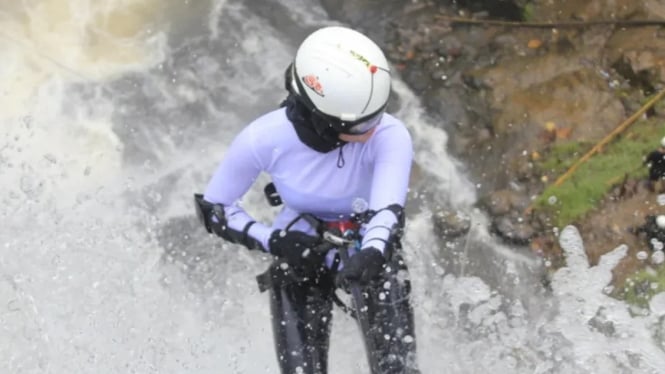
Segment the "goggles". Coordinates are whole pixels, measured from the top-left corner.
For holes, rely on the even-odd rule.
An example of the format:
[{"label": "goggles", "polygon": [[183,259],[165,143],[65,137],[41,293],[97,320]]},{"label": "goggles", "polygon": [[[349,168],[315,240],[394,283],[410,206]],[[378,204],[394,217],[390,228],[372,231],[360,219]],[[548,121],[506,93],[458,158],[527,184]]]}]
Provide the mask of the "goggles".
[{"label": "goggles", "polygon": [[353,126],[349,128],[349,133],[354,134],[364,134],[368,132],[377,126],[381,122],[383,114],[383,110],[370,118]]},{"label": "goggles", "polygon": [[312,110],[312,115],[318,117],[319,122],[327,123],[329,128],[330,128],[336,132],[345,134],[358,135],[366,133],[378,125],[381,121],[384,111],[380,110],[379,112],[366,117],[364,117],[354,121],[344,121],[340,119],[320,112],[316,110]]}]

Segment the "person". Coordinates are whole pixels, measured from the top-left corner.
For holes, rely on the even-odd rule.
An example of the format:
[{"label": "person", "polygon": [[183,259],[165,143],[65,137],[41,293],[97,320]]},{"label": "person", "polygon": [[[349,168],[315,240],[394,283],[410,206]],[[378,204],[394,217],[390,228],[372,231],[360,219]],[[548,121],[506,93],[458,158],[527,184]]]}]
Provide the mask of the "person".
[{"label": "person", "polygon": [[652,251],[663,250],[665,243],[665,215],[661,214],[657,215],[650,214],[645,217],[645,222],[634,230],[635,235],[642,237],[646,241],[648,246]]},{"label": "person", "polygon": [[662,184],[665,177],[665,137],[663,137],[660,142],[660,146],[647,155],[644,160],[644,164],[649,168],[649,172],[647,188],[652,192],[663,192]]},{"label": "person", "polygon": [[[336,290],[348,291],[351,283],[362,287],[370,329],[365,337],[373,343],[380,373],[418,373],[411,288],[401,242],[405,219],[404,211],[413,155],[412,139],[403,122],[386,112],[391,89],[391,71],[382,50],[364,34],[346,27],[332,26],[318,29],[305,38],[285,73],[286,98],[279,108],[257,118],[237,135],[197,203],[198,214],[207,230],[228,241],[275,255],[275,260],[261,280],[263,287],[269,290],[274,340],[281,373],[327,373],[328,354],[333,304],[339,300]],[[272,180],[265,190],[271,201],[284,204],[270,225],[256,221],[238,202],[251,187],[261,172],[267,173]],[[321,235],[336,228],[341,228],[355,236],[357,245],[351,247],[347,264],[341,261],[341,247],[328,245]]]}]

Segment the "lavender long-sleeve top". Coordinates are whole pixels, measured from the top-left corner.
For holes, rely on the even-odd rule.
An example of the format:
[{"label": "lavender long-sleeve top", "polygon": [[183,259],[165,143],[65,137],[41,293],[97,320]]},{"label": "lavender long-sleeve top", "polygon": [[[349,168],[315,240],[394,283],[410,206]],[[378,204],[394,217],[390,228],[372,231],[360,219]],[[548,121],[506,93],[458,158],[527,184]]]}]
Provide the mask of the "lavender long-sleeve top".
[{"label": "lavender long-sleeve top", "polygon": [[[204,196],[207,201],[224,205],[229,227],[241,231],[249,221],[255,220],[239,205],[239,200],[250,188],[262,171],[269,174],[285,205],[270,226],[259,222],[251,226],[248,234],[268,248],[269,235],[276,229],[284,228],[301,213],[310,213],[324,221],[333,221],[345,219],[360,209],[370,209],[379,212],[361,229],[364,234],[361,248],[374,247],[383,251],[392,226],[398,221],[396,215],[388,210],[381,210],[392,204],[404,206],[407,194],[413,151],[410,134],[402,122],[389,114],[385,114],[370,139],[364,143],[357,142],[345,144],[342,148],[326,153],[319,153],[301,142],[285,113],[285,109],[281,108],[263,115],[244,128],[233,141],[227,153],[208,184]],[[291,228],[312,233],[314,229],[304,220],[300,220]]]}]

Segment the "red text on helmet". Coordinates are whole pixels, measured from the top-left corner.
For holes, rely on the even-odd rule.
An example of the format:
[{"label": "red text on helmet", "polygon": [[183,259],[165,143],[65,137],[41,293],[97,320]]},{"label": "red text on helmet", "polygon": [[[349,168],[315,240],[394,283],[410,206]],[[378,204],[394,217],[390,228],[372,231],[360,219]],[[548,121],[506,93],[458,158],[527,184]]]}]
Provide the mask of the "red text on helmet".
[{"label": "red text on helmet", "polygon": [[302,80],[305,85],[311,89],[317,94],[322,97],[324,97],[323,88],[317,76],[313,75],[310,74],[303,77]]}]

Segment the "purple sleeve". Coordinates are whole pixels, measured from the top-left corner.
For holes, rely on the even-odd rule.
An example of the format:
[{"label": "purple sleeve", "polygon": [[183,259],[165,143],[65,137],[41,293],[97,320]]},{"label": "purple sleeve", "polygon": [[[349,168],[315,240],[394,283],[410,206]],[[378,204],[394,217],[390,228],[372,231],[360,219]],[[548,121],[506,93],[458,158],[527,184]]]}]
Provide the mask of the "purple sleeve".
[{"label": "purple sleeve", "polygon": [[362,248],[373,246],[383,251],[392,229],[398,220],[394,213],[384,208],[394,204],[404,207],[408,191],[413,154],[413,149],[411,137],[407,129],[403,126],[393,127],[393,131],[400,131],[400,134],[385,137],[376,142],[374,172],[371,186],[370,209],[378,212],[368,223],[365,227]]},{"label": "purple sleeve", "polygon": [[[260,173],[264,169],[262,161],[255,152],[255,143],[253,127],[248,126],[236,136],[208,184],[204,194],[204,199],[209,202],[223,204],[229,227],[238,231],[242,231],[246,224],[251,221],[257,221],[238,205],[240,199],[250,188]],[[265,249],[272,229],[258,222],[252,225],[248,233],[252,237],[262,243]]]}]

